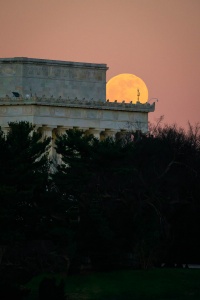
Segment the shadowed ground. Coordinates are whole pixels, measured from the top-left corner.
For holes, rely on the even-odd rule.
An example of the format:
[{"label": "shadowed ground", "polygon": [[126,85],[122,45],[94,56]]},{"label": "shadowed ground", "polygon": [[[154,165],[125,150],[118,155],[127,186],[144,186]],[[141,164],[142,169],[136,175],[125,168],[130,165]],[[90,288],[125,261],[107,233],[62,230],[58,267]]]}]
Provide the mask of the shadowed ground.
[{"label": "shadowed ground", "polygon": [[[88,275],[74,275],[65,278],[65,287],[66,293],[69,297],[70,300],[129,300],[133,299],[136,300],[147,300],[152,299],[157,300],[186,300],[190,299],[195,300],[200,299],[200,269],[151,269],[153,270],[141,271],[143,270],[124,271],[101,273],[96,273]],[[42,278],[43,277],[37,277],[31,281],[28,285],[32,290],[32,291],[28,299],[37,299],[37,291],[38,285]],[[60,276],[56,278],[59,280]]]}]

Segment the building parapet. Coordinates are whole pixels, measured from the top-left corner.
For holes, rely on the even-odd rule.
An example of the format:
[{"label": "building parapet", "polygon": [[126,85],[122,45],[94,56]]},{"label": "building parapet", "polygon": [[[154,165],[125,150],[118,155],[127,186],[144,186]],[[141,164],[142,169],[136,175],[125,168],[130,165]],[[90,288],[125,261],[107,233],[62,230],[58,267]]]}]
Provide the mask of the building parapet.
[{"label": "building parapet", "polygon": [[96,63],[75,62],[70,61],[52,60],[46,59],[42,59],[23,57],[15,57],[13,58],[0,58],[0,64],[11,64],[15,63],[40,65],[57,66],[70,67],[77,68],[84,67],[90,69],[98,68],[99,69],[107,70],[109,69],[106,64]]},{"label": "building parapet", "polygon": [[116,102],[109,102],[109,100],[102,102],[101,100],[97,101],[84,99],[81,100],[77,98],[73,99],[62,99],[61,97],[57,98],[51,97],[46,99],[45,94],[43,97],[39,97],[35,96],[26,98],[22,97],[16,97],[18,98],[12,97],[7,96],[0,99],[0,106],[7,105],[37,105],[52,106],[71,107],[75,108],[96,109],[113,110],[118,111],[122,111],[145,112],[153,112],[155,109],[155,102],[151,104],[147,102],[148,103],[142,103],[138,102],[134,103],[132,101],[128,103],[124,101],[120,102],[114,101]]}]

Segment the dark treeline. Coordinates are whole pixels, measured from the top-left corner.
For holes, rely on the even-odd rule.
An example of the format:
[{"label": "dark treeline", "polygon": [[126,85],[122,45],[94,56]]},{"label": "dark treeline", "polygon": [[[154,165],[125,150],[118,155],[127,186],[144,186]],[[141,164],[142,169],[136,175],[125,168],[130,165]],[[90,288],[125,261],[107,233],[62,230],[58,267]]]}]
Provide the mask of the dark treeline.
[{"label": "dark treeline", "polygon": [[67,130],[65,135],[58,136],[54,143],[58,155],[49,160],[50,138],[42,139],[41,134],[35,131],[33,126],[27,122],[9,123],[10,129],[6,137],[0,130],[0,272],[0,280],[12,279],[16,282],[26,282],[34,276],[44,272],[57,272],[69,274],[80,271],[82,267],[90,266],[93,270],[121,268],[147,268],[164,264],[170,266],[194,263],[199,263],[200,205],[200,138],[199,127],[189,125],[187,132],[176,126],[155,126],[147,136],[139,132],[129,133],[122,139],[114,140],[109,138],[101,141],[92,136],[87,136],[80,130]]}]

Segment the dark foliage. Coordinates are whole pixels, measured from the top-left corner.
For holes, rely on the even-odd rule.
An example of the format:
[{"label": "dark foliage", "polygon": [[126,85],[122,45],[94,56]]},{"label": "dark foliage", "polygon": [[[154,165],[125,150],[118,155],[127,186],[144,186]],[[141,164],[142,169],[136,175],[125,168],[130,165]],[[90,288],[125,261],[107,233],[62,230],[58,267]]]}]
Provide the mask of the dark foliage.
[{"label": "dark foliage", "polygon": [[[16,282],[21,278],[22,282],[29,280],[32,268],[31,259],[25,250],[27,243],[33,239],[38,239],[40,235],[44,232],[43,225],[43,220],[46,215],[46,208],[48,205],[46,197],[46,191],[49,179],[49,169],[48,152],[50,139],[42,138],[41,134],[35,131],[33,126],[27,122],[9,123],[9,132],[6,137],[0,131],[0,263],[0,272],[7,274]],[[24,276],[21,275],[23,272]]]},{"label": "dark foliage", "polygon": [[142,135],[137,132],[132,134],[134,140],[127,137],[122,140],[107,139],[102,141],[97,140],[92,136],[84,136],[83,132],[72,130],[67,131],[65,135],[56,139],[57,153],[62,154],[63,162],[54,177],[54,181],[61,196],[69,206],[68,212],[73,207],[79,221],[76,231],[77,252],[81,255],[89,255],[94,263],[99,263],[100,267],[106,260],[112,265],[120,262],[120,258],[126,253],[134,253],[134,259],[144,268],[148,267],[153,264],[159,265],[161,261],[186,262],[199,261],[198,256],[199,242],[195,237],[200,228],[198,218],[200,206],[199,201],[200,192],[199,187],[200,165],[199,138],[198,126],[194,127],[190,126],[188,132],[174,126],[156,127],[151,135]]},{"label": "dark foliage", "polygon": [[18,284],[27,282],[32,276],[42,272],[72,273],[91,268],[101,270],[127,267],[147,268],[165,263],[169,265],[188,263],[199,263],[200,203],[200,142],[199,127],[190,125],[187,132],[176,126],[155,127],[150,134],[144,135],[139,132],[132,133],[121,139],[112,139],[98,140],[92,135],[87,136],[80,130],[67,130],[65,135],[57,137],[55,143],[57,152],[62,163],[53,166],[48,157],[49,139],[43,139],[40,133],[34,131],[34,127],[26,122],[10,123],[10,132],[6,138],[0,130],[0,272]]},{"label": "dark foliage", "polygon": [[[1,133],[0,158],[0,204],[1,208],[0,219],[2,225],[0,229],[3,229],[0,236],[1,244],[6,244],[11,243],[14,239],[23,240],[26,235],[32,235],[37,228],[37,226],[40,221],[40,208],[44,200],[44,196],[48,180],[48,160],[47,153],[49,146],[50,139],[45,139],[41,142],[41,134],[37,133],[32,125],[27,122],[22,122],[18,123],[9,123],[10,130],[6,138]],[[5,235],[5,229],[7,230]]]},{"label": "dark foliage", "polygon": [[30,292],[30,290],[22,286],[18,286],[14,284],[10,283],[7,282],[7,283],[1,281],[0,288],[0,299],[5,300],[15,299],[16,300],[21,300],[28,296]]},{"label": "dark foliage", "polygon": [[67,298],[65,294],[64,285],[64,281],[62,280],[58,283],[56,283],[56,279],[53,277],[50,278],[46,277],[40,282],[39,289],[39,300],[67,300]]}]

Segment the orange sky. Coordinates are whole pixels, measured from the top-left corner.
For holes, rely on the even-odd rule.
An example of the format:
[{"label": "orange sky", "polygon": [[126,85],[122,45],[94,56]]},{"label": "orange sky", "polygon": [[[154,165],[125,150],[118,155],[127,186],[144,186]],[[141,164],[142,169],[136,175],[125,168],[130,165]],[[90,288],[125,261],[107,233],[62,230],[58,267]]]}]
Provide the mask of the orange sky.
[{"label": "orange sky", "polygon": [[155,112],[150,114],[150,121],[154,121],[161,115],[165,116],[165,123],[175,123],[185,127],[189,121],[193,124],[200,122],[200,98],[199,94],[200,84],[200,0],[195,0],[0,0],[0,57],[24,57],[54,59],[70,61],[101,63],[106,63],[109,68],[107,72],[107,81],[112,77],[121,73],[131,73],[141,77],[148,87],[149,98],[159,98]]}]

